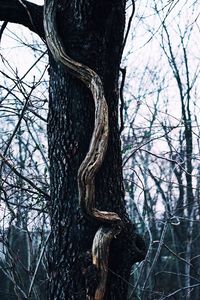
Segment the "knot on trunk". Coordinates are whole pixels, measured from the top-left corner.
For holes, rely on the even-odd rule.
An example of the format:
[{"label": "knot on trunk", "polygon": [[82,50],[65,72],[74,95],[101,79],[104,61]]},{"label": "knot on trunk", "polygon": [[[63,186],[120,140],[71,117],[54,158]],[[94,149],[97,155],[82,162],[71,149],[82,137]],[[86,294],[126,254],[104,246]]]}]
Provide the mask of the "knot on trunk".
[{"label": "knot on trunk", "polygon": [[144,240],[140,235],[136,233],[134,224],[130,222],[126,222],[117,238],[113,240],[111,247],[112,259],[113,263],[116,259],[117,260],[119,265],[119,256],[121,261],[120,263],[124,268],[125,264],[127,267],[131,267],[134,263],[142,261],[145,257],[147,252],[147,249]]}]

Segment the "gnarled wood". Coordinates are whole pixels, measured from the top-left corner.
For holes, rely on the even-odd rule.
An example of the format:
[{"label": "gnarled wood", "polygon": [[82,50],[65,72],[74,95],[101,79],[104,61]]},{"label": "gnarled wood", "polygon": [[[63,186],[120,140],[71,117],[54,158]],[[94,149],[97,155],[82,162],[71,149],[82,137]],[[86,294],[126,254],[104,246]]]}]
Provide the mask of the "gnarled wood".
[{"label": "gnarled wood", "polygon": [[115,235],[119,234],[120,232],[120,228],[114,227],[116,228],[112,228],[103,226],[98,229],[98,230],[95,235],[93,242],[92,249],[92,253],[93,263],[99,271],[99,283],[96,289],[95,296],[94,300],[102,300],[104,297],[105,291],[108,272],[108,265],[109,253],[110,243]]},{"label": "gnarled wood", "polygon": [[83,211],[87,216],[103,222],[109,222],[120,221],[120,217],[114,212],[100,211],[95,208],[95,187],[94,182],[95,176],[101,165],[107,148],[108,136],[109,129],[108,126],[108,109],[104,94],[102,82],[98,74],[88,67],[72,59],[66,54],[56,28],[56,6],[55,1],[46,0],[44,7],[44,27],[48,46],[55,60],[62,63],[66,68],[66,70],[74,76],[80,79],[91,91],[95,104],[95,121],[94,128],[88,152],[78,171],[78,181],[80,205]]},{"label": "gnarled wood", "polygon": [[93,258],[93,263],[99,271],[100,277],[99,284],[95,293],[95,300],[102,300],[104,296],[106,287],[106,282],[108,270],[108,264],[109,248],[110,242],[116,234],[120,232],[120,227],[116,230],[116,225],[121,223],[120,217],[114,212],[100,211],[95,206],[95,186],[94,182],[96,174],[102,164],[105,154],[107,148],[109,127],[108,122],[108,109],[104,94],[102,82],[98,74],[88,67],[70,58],[66,53],[57,31],[56,22],[56,3],[52,0],[46,0],[44,7],[44,29],[48,46],[55,60],[61,63],[65,66],[67,71],[80,80],[89,88],[93,96],[95,107],[95,121],[94,128],[88,151],[85,158],[81,164],[78,171],[78,176],[79,198],[80,206],[87,217],[106,223],[115,224],[115,227],[100,227],[95,236],[93,242],[92,252]]}]

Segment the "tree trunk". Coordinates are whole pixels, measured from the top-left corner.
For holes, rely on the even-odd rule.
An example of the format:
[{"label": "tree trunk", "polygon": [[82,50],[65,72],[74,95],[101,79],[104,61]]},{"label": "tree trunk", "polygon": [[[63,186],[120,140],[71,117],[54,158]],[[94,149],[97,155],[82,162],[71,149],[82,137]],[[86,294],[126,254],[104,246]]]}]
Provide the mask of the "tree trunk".
[{"label": "tree trunk", "polygon": [[[86,299],[86,295],[91,294],[91,300],[99,280],[97,271],[92,264],[91,255],[91,249],[95,233],[102,224],[86,218],[79,207],[79,199],[77,180],[78,169],[88,150],[94,125],[94,106],[91,92],[77,79],[68,74],[63,66],[54,61],[50,53],[50,94],[48,124],[48,133],[50,168],[51,199],[49,204],[52,233],[50,238],[49,253],[49,300],[74,299],[81,300]],[[117,212],[123,222],[123,228],[121,232],[110,244],[107,286],[104,300],[113,299],[123,300],[127,299],[128,283],[131,267],[134,263],[143,259],[146,251],[143,240],[135,233],[135,228],[128,218],[125,207],[123,184],[120,136],[118,126],[118,81],[125,21],[125,0],[77,1],[57,0],[57,24],[59,33],[64,45],[66,53],[73,59],[86,65],[98,73],[102,80],[106,99],[109,109],[109,139],[107,152],[102,166],[96,177],[95,183],[96,189],[95,204],[98,209]],[[21,23],[39,34],[43,39],[44,33],[41,23],[41,8],[24,1],[27,6],[26,10],[15,0],[9,2],[16,14],[16,10],[24,14],[24,20],[12,16],[8,13],[11,9],[7,4],[7,0],[0,0],[0,7],[4,7],[0,14],[1,20]]]},{"label": "tree trunk", "polygon": [[[86,289],[95,287],[96,278],[91,270],[91,263],[86,254],[90,252],[94,236],[100,224],[93,223],[82,216],[78,201],[77,175],[78,169],[87,152],[94,124],[94,108],[92,96],[85,86],[78,80],[67,74],[61,65],[57,64],[51,58],[50,63],[50,104],[48,128],[51,183],[51,223],[52,229],[50,259],[50,299],[86,299]],[[118,84],[119,68],[122,52],[122,47],[125,16],[125,1],[88,1],[83,3],[79,1],[59,1],[58,10],[58,29],[68,55],[74,59],[88,66],[99,74],[103,82],[106,98],[109,108],[109,143],[107,153],[102,167],[96,179],[96,203],[97,207],[104,210],[117,212],[126,224],[126,227],[120,235],[111,245],[109,271],[106,293],[104,299],[126,299],[128,286],[127,282],[133,262],[142,259],[143,249],[139,250],[135,247],[136,239],[133,225],[129,222],[125,209],[122,172],[122,165],[120,143],[120,137],[118,127]],[[140,239],[137,240],[140,248]]]}]

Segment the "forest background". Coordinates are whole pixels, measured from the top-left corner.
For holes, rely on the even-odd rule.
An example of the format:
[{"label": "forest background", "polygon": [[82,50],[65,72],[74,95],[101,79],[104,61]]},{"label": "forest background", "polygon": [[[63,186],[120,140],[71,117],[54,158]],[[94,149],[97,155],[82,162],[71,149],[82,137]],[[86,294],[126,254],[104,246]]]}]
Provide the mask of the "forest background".
[{"label": "forest background", "polygon": [[[135,12],[131,1],[127,1],[127,22],[126,29],[127,37],[121,64],[119,122],[121,133],[126,204],[129,215],[148,244],[148,251],[145,260],[133,266],[129,285],[129,299],[199,299],[200,285],[199,227],[200,219],[200,156],[200,118],[199,82],[200,62],[200,25],[199,21],[200,5],[196,0],[163,1],[147,0],[135,3]],[[48,65],[46,47],[42,40],[22,26],[9,24],[1,31],[0,104],[0,154],[6,161],[2,159],[0,167],[1,176],[0,207],[0,299],[16,299],[17,293],[32,293],[33,299],[45,299],[44,288],[48,279],[46,275],[46,246],[50,230],[44,191],[49,192],[47,135],[46,128],[48,103]],[[18,263],[15,262],[16,251],[21,246],[20,250]],[[7,283],[2,285],[3,279]]]}]

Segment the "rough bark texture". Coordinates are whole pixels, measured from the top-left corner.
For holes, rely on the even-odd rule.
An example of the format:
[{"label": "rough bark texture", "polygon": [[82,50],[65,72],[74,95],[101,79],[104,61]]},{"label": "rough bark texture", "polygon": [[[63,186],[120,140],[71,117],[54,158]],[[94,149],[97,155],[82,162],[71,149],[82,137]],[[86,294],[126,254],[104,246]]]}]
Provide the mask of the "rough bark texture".
[{"label": "rough bark texture", "polygon": [[[98,282],[98,275],[91,263],[91,249],[94,236],[100,224],[89,221],[82,214],[79,208],[77,178],[77,171],[87,152],[94,124],[94,109],[92,96],[85,86],[78,80],[67,74],[62,66],[58,64],[50,57],[50,95],[48,127],[51,191],[51,221],[52,231],[49,248],[49,299],[69,299],[84,300],[88,289],[93,293]],[[71,57],[95,70],[100,76],[104,85],[106,99],[109,107],[109,123],[110,131],[108,148],[104,162],[96,178],[96,206],[100,209],[108,211],[116,211],[124,222],[124,229],[120,234],[111,244],[109,263],[109,269],[105,300],[117,299],[126,300],[128,287],[127,282],[132,264],[144,258],[145,248],[143,241],[135,233],[134,226],[130,223],[125,210],[120,142],[120,136],[118,126],[118,79],[121,56],[125,18],[125,0],[90,0],[86,1],[76,0],[69,1],[65,0],[58,0],[58,26],[60,34],[66,49],[66,53]],[[30,23],[30,17],[17,0],[6,1],[0,0],[0,20],[8,21],[23,24],[44,37],[43,27],[41,23],[41,9],[34,5],[26,3],[33,20]]]},{"label": "rough bark texture", "polygon": [[[85,258],[90,251],[94,235],[99,225],[86,220],[81,214],[78,202],[77,175],[78,167],[84,158],[88,148],[93,127],[94,111],[92,96],[82,83],[66,74],[62,67],[51,61],[50,80],[50,104],[48,133],[49,137],[49,152],[51,169],[52,231],[50,261],[50,272],[51,276],[50,287],[51,292],[50,299],[85,299],[86,290],[85,285],[89,288],[94,288],[97,278],[89,272],[91,262]],[[121,161],[120,140],[118,125],[118,75],[121,56],[125,15],[125,1],[116,1],[65,1],[59,1],[58,18],[58,27],[68,55],[74,59],[87,65],[100,75],[104,84],[105,94],[109,107],[110,134],[108,149],[103,165],[96,179],[96,193],[97,205],[100,209],[114,211],[118,213],[126,224],[125,229],[111,246],[110,268],[105,299],[126,299],[130,269],[134,262],[142,259],[144,247],[140,239],[136,237],[133,226],[129,223],[125,209]]]}]

